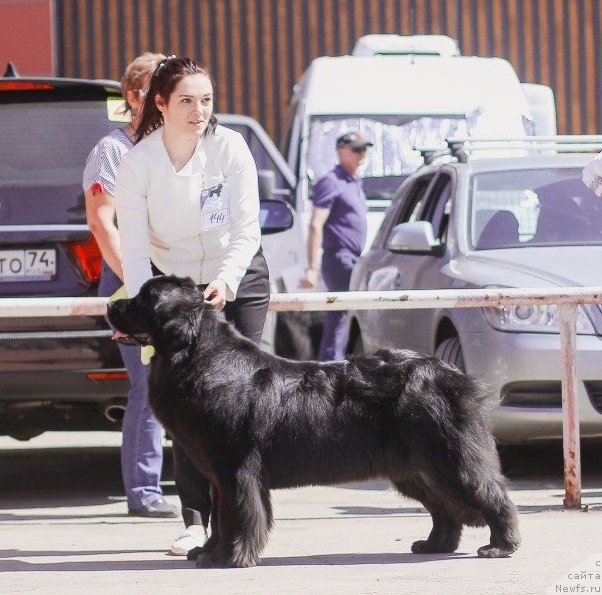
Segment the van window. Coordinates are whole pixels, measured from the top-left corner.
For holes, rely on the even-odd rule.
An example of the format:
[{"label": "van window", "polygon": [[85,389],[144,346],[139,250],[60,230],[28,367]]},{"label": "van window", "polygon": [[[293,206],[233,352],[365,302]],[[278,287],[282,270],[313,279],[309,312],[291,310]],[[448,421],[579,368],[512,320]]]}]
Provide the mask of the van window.
[{"label": "van window", "polygon": [[[313,117],[310,123],[310,131],[308,165],[316,179],[332,168],[336,162],[335,143],[338,136],[350,130],[357,130],[374,143],[367,153],[365,164],[360,168],[359,175],[366,180],[364,185],[368,196],[371,186],[378,187],[378,183],[371,182],[384,178],[395,178],[399,181],[415,171],[423,162],[421,155],[413,147],[437,147],[442,145],[445,138],[452,136],[468,136],[471,127],[465,116],[454,115],[446,116],[398,116],[346,116],[338,117],[329,116]],[[391,198],[392,191],[386,196],[373,196],[383,198]]]}]

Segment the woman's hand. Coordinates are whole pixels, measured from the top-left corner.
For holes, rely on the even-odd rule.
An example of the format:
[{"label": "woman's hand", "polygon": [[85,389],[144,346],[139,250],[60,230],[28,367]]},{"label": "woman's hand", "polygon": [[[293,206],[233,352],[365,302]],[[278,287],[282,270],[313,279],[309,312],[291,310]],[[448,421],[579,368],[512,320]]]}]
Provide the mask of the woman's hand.
[{"label": "woman's hand", "polygon": [[226,303],[226,284],[224,280],[218,278],[210,282],[204,290],[203,295],[205,302],[220,309],[223,309]]},{"label": "woman's hand", "polygon": [[309,268],[304,272],[306,273],[305,278],[301,279],[300,284],[300,288],[312,289],[316,287],[318,282],[318,270]]}]

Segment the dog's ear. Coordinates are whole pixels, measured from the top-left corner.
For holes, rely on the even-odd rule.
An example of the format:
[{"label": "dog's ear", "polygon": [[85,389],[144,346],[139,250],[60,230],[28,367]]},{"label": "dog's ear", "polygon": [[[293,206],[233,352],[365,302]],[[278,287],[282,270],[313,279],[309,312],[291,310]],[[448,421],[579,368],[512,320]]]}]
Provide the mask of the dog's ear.
[{"label": "dog's ear", "polygon": [[157,320],[161,321],[175,317],[181,312],[186,311],[194,307],[198,307],[199,301],[202,301],[202,297],[192,279],[177,277],[172,275],[155,277],[146,282],[140,290],[140,299],[145,306],[152,310]]},{"label": "dog's ear", "polygon": [[154,277],[146,283],[141,290],[141,300],[152,308],[155,330],[153,341],[157,349],[169,354],[173,361],[186,356],[195,336],[195,330],[202,315],[203,296],[191,279],[172,276]]}]

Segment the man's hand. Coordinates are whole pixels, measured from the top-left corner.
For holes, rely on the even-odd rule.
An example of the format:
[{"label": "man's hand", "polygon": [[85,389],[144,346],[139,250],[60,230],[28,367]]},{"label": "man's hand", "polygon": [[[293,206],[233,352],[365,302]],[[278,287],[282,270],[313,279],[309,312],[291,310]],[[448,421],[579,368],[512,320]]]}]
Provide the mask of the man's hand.
[{"label": "man's hand", "polygon": [[208,284],[203,293],[203,295],[205,302],[220,309],[223,309],[226,303],[226,284],[224,280],[220,279],[215,279]]},{"label": "man's hand", "polygon": [[316,287],[318,282],[318,272],[316,269],[308,268],[306,270],[306,274],[305,278],[301,280],[300,285],[302,288],[306,288],[311,289]]}]

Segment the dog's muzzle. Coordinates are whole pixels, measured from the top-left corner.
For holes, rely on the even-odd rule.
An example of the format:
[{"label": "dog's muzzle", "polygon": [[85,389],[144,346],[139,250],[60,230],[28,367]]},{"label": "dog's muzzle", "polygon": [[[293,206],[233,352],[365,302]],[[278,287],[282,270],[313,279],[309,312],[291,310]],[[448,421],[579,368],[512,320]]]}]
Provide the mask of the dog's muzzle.
[{"label": "dog's muzzle", "polygon": [[113,338],[113,340],[121,344],[131,346],[146,346],[151,345],[151,337],[146,333],[137,333],[132,335],[127,335],[123,334]]}]

